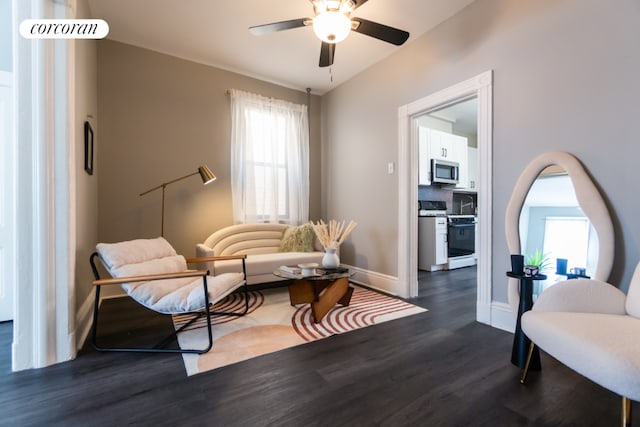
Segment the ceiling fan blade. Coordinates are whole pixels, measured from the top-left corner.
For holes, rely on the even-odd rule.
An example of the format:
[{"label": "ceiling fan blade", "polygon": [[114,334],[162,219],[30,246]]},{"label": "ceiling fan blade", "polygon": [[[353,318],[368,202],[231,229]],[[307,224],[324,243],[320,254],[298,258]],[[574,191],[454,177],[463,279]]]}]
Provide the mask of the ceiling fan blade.
[{"label": "ceiling fan blade", "polygon": [[249,31],[250,33],[257,36],[279,31],[287,30],[305,26],[309,24],[311,18],[300,18],[291,20],[272,23],[249,27]]},{"label": "ceiling fan blade", "polygon": [[396,45],[401,45],[408,39],[410,34],[408,32],[361,18],[352,18],[351,21],[357,23],[354,26],[353,31]]},{"label": "ceiling fan blade", "polygon": [[355,10],[361,6],[369,0],[351,0],[354,4],[353,10]]},{"label": "ceiling fan blade", "polygon": [[319,63],[319,67],[325,67],[330,66],[334,63],[335,47],[337,45],[328,43],[322,42]]}]

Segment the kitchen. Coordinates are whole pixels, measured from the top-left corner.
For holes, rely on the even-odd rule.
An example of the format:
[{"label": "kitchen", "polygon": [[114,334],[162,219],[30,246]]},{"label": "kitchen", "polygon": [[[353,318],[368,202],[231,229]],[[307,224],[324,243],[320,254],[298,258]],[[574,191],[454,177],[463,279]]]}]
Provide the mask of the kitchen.
[{"label": "kitchen", "polygon": [[478,186],[477,131],[477,99],[473,98],[421,116],[416,119],[419,145],[418,210],[418,269],[430,272],[475,266],[477,262],[477,249],[478,245],[477,232],[477,190]]}]

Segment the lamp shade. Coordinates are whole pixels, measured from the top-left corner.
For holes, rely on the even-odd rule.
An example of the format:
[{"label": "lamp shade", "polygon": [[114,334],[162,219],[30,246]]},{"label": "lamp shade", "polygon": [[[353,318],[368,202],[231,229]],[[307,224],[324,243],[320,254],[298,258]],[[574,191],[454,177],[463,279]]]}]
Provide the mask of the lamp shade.
[{"label": "lamp shade", "polygon": [[198,168],[198,171],[200,175],[202,180],[205,185],[216,180],[216,177],[212,172],[206,165],[203,165]]},{"label": "lamp shade", "polygon": [[323,41],[327,43],[337,43],[345,39],[348,35],[351,29],[351,21],[343,12],[330,10],[319,14],[313,20],[313,29],[316,35]]}]

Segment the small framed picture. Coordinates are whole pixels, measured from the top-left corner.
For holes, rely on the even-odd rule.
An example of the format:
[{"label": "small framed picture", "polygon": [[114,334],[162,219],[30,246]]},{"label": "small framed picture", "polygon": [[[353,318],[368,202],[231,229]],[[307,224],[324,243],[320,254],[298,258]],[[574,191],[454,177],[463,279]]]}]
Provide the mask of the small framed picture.
[{"label": "small framed picture", "polygon": [[84,169],[89,175],[93,175],[93,156],[94,146],[93,142],[94,136],[93,131],[89,122],[85,120],[84,127]]}]

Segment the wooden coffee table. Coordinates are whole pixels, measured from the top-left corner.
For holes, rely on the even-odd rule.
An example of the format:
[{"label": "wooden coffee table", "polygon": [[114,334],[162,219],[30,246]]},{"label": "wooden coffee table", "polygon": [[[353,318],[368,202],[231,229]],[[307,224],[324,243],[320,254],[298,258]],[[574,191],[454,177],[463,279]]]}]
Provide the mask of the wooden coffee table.
[{"label": "wooden coffee table", "polygon": [[287,273],[279,270],[274,271],[274,275],[292,280],[288,288],[291,305],[304,304],[310,304],[313,316],[314,322],[319,323],[324,316],[337,304],[348,306],[354,289],[349,285],[349,278],[354,274],[348,271],[349,270],[324,274],[322,269],[316,269],[321,274],[305,277],[299,275]]}]

